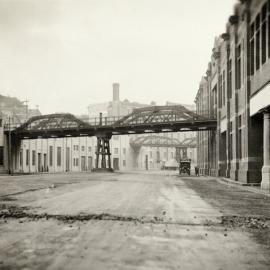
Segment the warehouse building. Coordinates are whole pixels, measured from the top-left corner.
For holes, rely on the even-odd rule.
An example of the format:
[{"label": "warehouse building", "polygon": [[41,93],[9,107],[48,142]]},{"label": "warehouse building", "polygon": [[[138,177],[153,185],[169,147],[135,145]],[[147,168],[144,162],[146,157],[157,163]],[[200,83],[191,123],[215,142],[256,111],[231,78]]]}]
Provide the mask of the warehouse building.
[{"label": "warehouse building", "polygon": [[215,39],[212,55],[205,75],[202,79],[195,100],[197,111],[204,111],[216,116],[218,124],[217,132],[199,132],[197,136],[198,150],[198,163],[201,173],[221,176],[245,183],[252,184],[261,184],[262,188],[269,189],[270,177],[270,61],[270,0],[241,0],[235,5],[234,12],[229,18],[225,32]]}]

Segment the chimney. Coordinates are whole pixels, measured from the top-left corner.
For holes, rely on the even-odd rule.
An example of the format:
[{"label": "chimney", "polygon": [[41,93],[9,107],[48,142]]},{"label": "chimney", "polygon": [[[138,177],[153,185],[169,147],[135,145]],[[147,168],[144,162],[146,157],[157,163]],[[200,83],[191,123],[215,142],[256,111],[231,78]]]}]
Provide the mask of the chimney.
[{"label": "chimney", "polygon": [[119,90],[120,84],[118,83],[113,83],[113,101],[119,101]]}]

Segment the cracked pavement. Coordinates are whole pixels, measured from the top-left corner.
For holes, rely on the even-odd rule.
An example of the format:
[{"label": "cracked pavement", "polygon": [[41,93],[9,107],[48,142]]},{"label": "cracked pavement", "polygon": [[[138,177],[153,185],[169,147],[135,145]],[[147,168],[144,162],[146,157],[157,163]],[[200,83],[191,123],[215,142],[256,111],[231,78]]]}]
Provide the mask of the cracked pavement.
[{"label": "cracked pavement", "polygon": [[234,187],[230,187],[205,177],[178,177],[175,172],[127,172],[110,174],[94,173],[78,173],[5,176],[0,177],[0,269],[203,269],[270,269],[270,198]]}]

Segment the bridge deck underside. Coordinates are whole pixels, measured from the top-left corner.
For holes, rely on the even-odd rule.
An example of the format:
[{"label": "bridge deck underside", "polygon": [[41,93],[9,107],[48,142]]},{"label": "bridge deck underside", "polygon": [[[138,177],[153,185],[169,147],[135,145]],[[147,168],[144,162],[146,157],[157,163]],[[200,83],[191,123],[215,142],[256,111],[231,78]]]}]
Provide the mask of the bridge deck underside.
[{"label": "bridge deck underside", "polygon": [[54,129],[22,130],[18,129],[11,132],[12,136],[14,136],[19,139],[27,138],[32,139],[41,138],[39,137],[45,138],[58,137],[56,138],[67,137],[91,136],[106,135],[119,135],[136,134],[153,133],[174,132],[197,131],[211,130],[215,130],[217,125],[217,120],[198,120],[196,121],[184,121],[168,123],[151,123],[130,125],[113,125],[91,126],[87,127]]}]

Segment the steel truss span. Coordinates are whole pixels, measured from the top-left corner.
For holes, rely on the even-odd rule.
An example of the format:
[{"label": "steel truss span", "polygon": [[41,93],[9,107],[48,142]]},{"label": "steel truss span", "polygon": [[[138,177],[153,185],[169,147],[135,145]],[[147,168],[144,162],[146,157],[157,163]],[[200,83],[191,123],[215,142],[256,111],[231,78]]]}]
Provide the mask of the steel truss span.
[{"label": "steel truss span", "polygon": [[133,112],[123,117],[100,117],[86,121],[82,121],[71,114],[53,114],[37,116],[31,118],[25,123],[11,131],[11,135],[19,139],[27,138],[32,139],[41,138],[60,137],[97,136],[106,136],[130,134],[158,133],[167,132],[192,131],[212,130],[216,130],[217,121],[215,117],[208,114],[209,113],[198,114],[187,109],[181,105],[175,106],[156,106],[134,109]]},{"label": "steel truss span", "polygon": [[173,138],[168,137],[153,135],[149,136],[141,136],[137,138],[131,140],[130,145],[134,148],[139,148],[143,146],[158,147],[169,147],[188,148],[195,148],[196,146],[196,139],[195,137],[183,139],[185,140],[181,141],[177,140],[179,139]]}]

